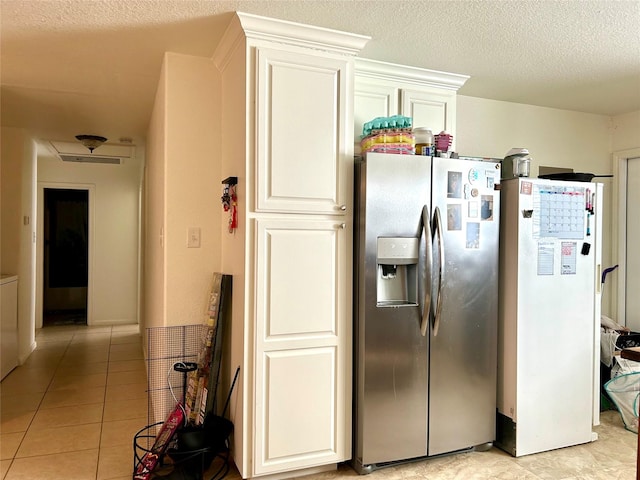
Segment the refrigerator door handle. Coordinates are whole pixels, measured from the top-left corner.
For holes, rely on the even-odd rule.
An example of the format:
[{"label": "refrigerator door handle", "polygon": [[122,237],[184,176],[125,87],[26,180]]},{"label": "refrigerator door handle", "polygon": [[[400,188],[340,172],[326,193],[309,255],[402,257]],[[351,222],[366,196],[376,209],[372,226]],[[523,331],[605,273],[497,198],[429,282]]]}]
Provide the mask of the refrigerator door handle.
[{"label": "refrigerator door handle", "polygon": [[444,251],[444,245],[442,221],[439,207],[435,207],[433,222],[434,225],[433,230],[437,233],[439,255],[438,276],[438,289],[434,314],[433,333],[434,337],[438,334],[442,307],[442,294],[444,278],[444,266],[445,262]]},{"label": "refrigerator door handle", "polygon": [[431,292],[433,265],[433,258],[432,235],[430,217],[428,205],[424,205],[422,212],[422,221],[425,239],[425,278],[423,310],[421,319],[420,330],[422,336],[426,336],[426,332],[428,327],[431,308]]}]

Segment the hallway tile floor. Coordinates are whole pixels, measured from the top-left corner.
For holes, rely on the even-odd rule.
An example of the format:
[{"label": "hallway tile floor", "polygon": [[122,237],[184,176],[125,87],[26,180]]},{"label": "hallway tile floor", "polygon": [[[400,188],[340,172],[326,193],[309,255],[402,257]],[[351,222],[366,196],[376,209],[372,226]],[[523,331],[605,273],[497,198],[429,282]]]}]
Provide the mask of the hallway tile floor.
[{"label": "hallway tile floor", "polygon": [[13,370],[0,384],[0,478],[7,480],[85,480],[131,480],[133,464],[132,443],[133,435],[147,423],[147,388],[145,364],[137,325],[94,327],[67,325],[46,327],[36,333],[37,347],[24,364]]},{"label": "hallway tile floor", "polygon": [[[37,332],[37,348],[23,365],[15,369],[0,383],[0,480],[128,480],[132,479],[133,459],[132,441],[135,434],[147,424],[147,386],[141,339],[137,326],[90,327],[70,325],[47,327]],[[596,442],[518,458],[514,458],[498,449],[445,456],[379,470],[363,478],[374,480],[466,480],[470,479],[577,480],[603,479],[610,480],[633,480],[636,476],[636,435],[625,429],[617,411],[606,411],[601,413],[601,425],[594,429],[600,437]],[[360,477],[349,467],[341,464],[337,470],[307,476],[304,480],[331,480]],[[233,467],[226,480],[239,480],[239,475]]]}]

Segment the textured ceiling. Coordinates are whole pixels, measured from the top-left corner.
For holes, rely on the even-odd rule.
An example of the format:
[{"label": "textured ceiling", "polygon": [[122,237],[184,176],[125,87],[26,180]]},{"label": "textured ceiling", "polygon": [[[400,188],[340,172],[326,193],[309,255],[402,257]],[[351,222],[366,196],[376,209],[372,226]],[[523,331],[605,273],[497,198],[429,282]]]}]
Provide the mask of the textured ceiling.
[{"label": "textured ceiling", "polygon": [[362,57],[472,76],[458,93],[465,95],[608,115],[640,110],[640,0],[420,0],[272,0],[268,1],[242,0],[217,1],[207,0],[0,0],[1,29],[0,33],[1,125],[26,128],[43,138],[70,140],[78,133],[94,133],[109,137],[111,142],[123,136],[144,141],[164,51],[210,57],[235,10],[367,35],[373,37],[361,53]]}]

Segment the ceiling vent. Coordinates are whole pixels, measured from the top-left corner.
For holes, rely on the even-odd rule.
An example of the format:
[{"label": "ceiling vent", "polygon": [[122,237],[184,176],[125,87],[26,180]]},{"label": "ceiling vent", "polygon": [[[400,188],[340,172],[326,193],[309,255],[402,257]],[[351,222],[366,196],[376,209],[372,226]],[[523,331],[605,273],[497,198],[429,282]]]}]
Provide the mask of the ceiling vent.
[{"label": "ceiling vent", "polygon": [[101,145],[99,149],[95,149],[97,153],[88,153],[86,147],[81,144],[76,142],[72,143],[57,141],[49,141],[57,157],[66,162],[104,164],[119,165],[124,164],[127,160],[135,158],[135,146],[131,145],[105,144]]},{"label": "ceiling vent", "polygon": [[118,164],[117,165],[121,164],[121,158],[117,157],[108,157],[93,155],[90,156],[86,155],[78,155],[58,154],[59,158],[63,161],[69,162],[86,163]]}]

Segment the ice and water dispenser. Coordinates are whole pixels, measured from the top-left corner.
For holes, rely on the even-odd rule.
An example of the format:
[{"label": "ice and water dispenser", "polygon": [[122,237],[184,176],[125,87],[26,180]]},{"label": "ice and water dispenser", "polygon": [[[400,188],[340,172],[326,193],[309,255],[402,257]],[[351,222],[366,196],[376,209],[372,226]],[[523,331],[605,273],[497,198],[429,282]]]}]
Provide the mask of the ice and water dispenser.
[{"label": "ice and water dispenser", "polygon": [[417,268],[419,252],[419,239],[411,237],[377,237],[377,244],[376,258],[377,266],[377,307],[390,306],[417,305],[417,279]]}]

